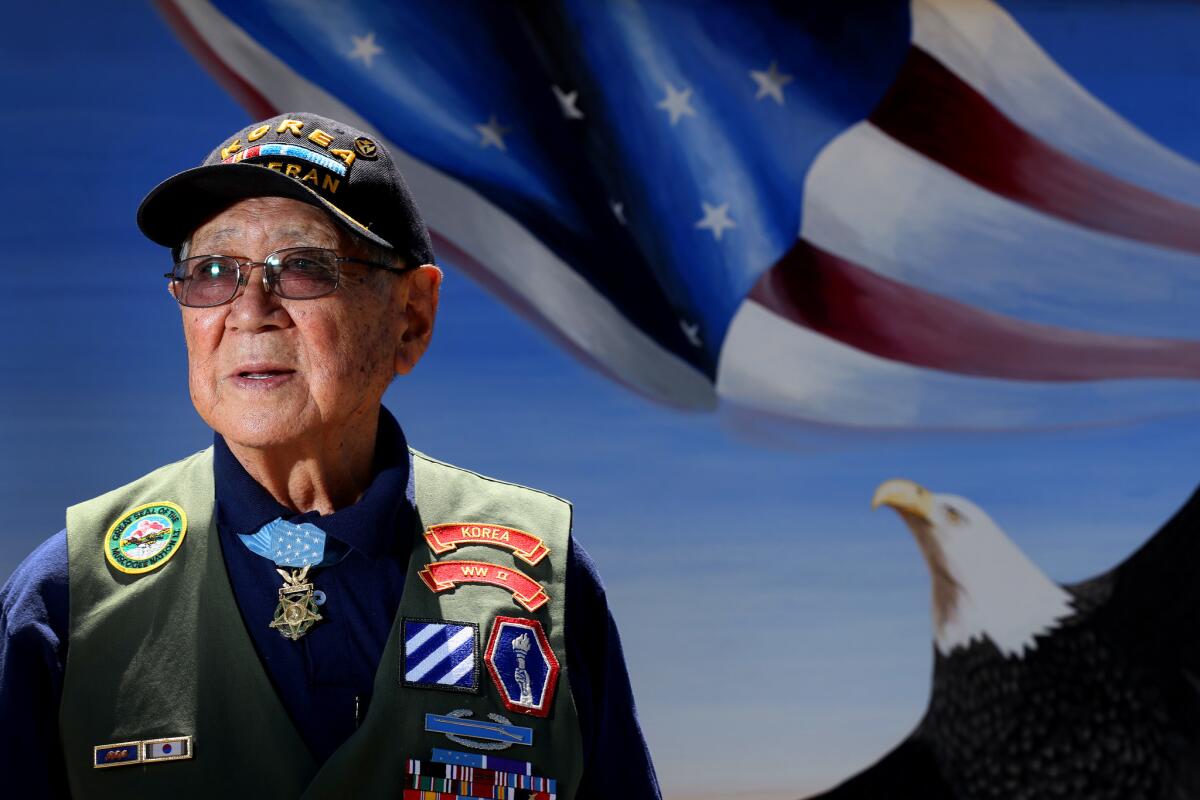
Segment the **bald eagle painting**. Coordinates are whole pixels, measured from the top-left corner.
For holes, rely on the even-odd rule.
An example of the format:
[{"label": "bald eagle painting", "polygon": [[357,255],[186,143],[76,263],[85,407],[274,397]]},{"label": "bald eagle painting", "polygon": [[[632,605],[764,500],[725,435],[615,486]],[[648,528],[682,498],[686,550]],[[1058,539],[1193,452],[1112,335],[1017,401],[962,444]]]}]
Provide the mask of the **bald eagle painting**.
[{"label": "bald eagle painting", "polygon": [[1131,557],[1105,574],[1074,585],[1059,585],[1046,577],[978,506],[961,497],[934,493],[908,480],[889,480],[878,487],[872,505],[894,508],[911,531],[931,573],[935,656],[928,710],[909,737],[871,767],[819,796],[818,800],[1042,800],[1180,800],[1200,798],[1200,491]]}]

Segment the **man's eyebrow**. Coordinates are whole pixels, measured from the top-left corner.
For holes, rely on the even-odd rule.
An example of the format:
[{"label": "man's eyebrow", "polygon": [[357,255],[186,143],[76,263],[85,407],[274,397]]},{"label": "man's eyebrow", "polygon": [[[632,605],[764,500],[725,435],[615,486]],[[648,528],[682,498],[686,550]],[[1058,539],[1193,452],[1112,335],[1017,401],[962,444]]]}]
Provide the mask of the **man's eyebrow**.
[{"label": "man's eyebrow", "polygon": [[237,229],[231,227],[227,227],[205,236],[206,246],[210,247],[221,244],[234,236],[238,233]]},{"label": "man's eyebrow", "polygon": [[324,227],[315,225],[304,228],[291,229],[281,233],[281,238],[304,241],[306,243],[317,243],[336,248],[339,243],[339,238],[336,232],[331,231]]},{"label": "man's eyebrow", "polygon": [[[279,238],[295,241],[316,246],[338,248],[341,243],[337,233],[318,225],[288,229],[279,234]],[[223,246],[231,239],[236,239],[241,233],[240,228],[228,227],[209,234],[205,233],[204,242],[204,248],[210,251]]]}]

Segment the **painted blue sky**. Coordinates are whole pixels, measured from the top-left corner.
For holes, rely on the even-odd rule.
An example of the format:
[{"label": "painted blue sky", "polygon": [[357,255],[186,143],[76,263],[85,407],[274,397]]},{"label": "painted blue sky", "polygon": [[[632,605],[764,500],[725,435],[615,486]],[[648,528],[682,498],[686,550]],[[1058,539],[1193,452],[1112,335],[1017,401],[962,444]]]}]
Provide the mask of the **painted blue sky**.
[{"label": "painted blue sky", "polygon": [[[901,476],[978,501],[1053,578],[1073,581],[1104,570],[1128,554],[1187,498],[1200,476],[1200,431],[1194,418],[1053,434],[878,441],[802,431],[785,447],[734,437],[713,416],[682,414],[651,405],[577,364],[450,266],[434,346],[415,374],[394,384],[386,400],[417,447],[443,459],[568,497],[576,503],[576,534],[599,563],[623,637],[647,736],[669,796],[705,789],[816,789],[866,765],[909,731],[925,706],[931,655],[927,577],[916,547],[894,515],[868,510],[872,491],[884,478]],[[4,131],[0,235],[9,287],[0,300],[0,496],[7,513],[0,578],[38,542],[63,527],[63,509],[208,444],[210,434],[190,407],[177,310],[158,277],[167,267],[168,253],[140,237],[133,220],[137,201],[159,179],[192,165],[248,118],[184,52],[150,8],[132,4],[40,3],[9,10],[0,38]]]}]

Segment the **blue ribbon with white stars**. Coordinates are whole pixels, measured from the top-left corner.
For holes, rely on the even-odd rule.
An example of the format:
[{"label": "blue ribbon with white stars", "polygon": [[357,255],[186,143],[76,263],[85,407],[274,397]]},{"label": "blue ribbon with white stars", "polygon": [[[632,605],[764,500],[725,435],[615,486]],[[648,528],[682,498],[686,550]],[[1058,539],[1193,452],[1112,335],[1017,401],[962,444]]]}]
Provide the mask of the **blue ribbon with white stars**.
[{"label": "blue ribbon with white stars", "polygon": [[[325,532],[311,523],[294,524],[277,517],[252,534],[238,534],[241,541],[253,552],[271,560],[278,566],[289,567],[324,566],[326,538]],[[341,559],[335,557],[331,563]]]}]

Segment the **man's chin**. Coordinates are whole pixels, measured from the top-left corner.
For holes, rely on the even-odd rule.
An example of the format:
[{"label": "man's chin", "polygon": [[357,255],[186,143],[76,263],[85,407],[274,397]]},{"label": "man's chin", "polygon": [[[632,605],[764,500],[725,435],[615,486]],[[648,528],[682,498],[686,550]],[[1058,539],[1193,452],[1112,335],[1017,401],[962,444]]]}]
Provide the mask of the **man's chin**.
[{"label": "man's chin", "polygon": [[290,450],[314,440],[317,433],[298,420],[296,414],[265,409],[255,409],[233,419],[210,420],[210,426],[232,446],[260,450]]}]

